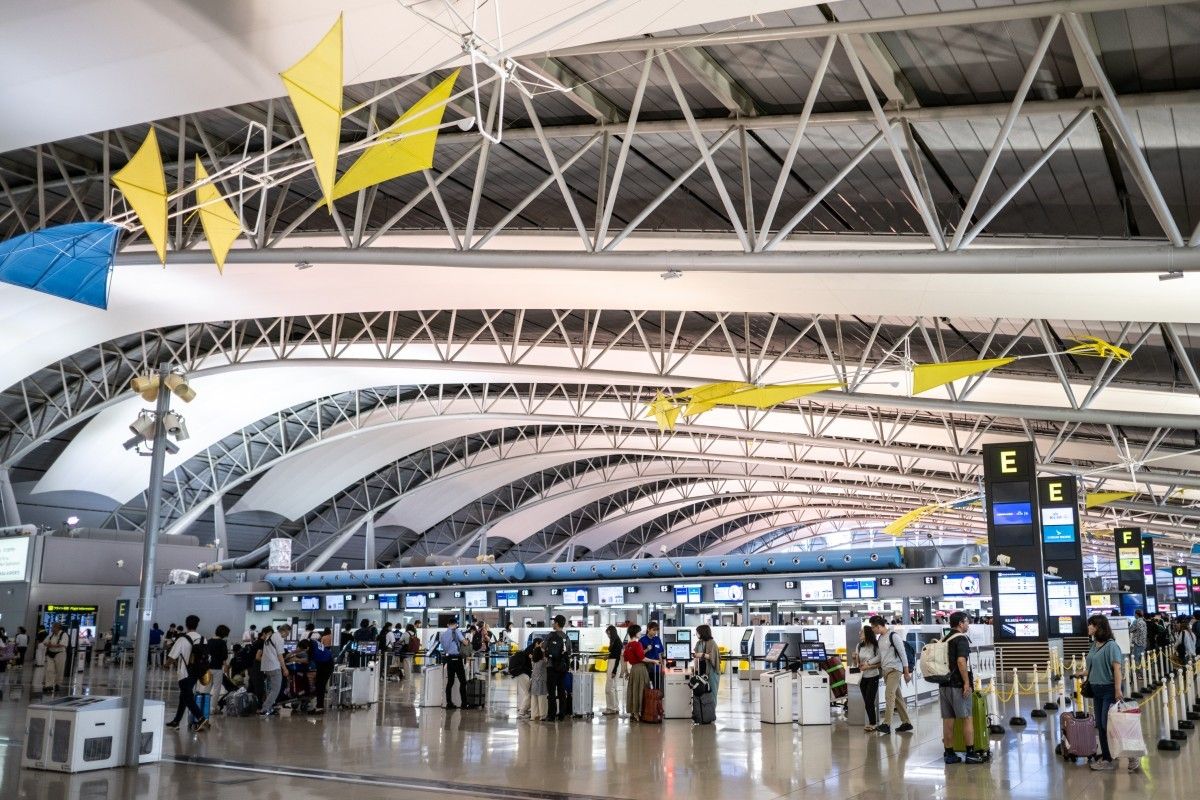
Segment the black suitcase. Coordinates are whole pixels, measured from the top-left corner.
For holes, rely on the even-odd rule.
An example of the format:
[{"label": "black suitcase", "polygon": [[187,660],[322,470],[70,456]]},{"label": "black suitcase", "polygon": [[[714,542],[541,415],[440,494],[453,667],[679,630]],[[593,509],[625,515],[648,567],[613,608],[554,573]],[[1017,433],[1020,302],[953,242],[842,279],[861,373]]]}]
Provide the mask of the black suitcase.
[{"label": "black suitcase", "polygon": [[487,685],[484,679],[477,677],[467,679],[463,693],[463,702],[465,708],[481,708],[486,704],[487,694]]},{"label": "black suitcase", "polygon": [[701,724],[711,724],[715,722],[716,712],[716,694],[710,690],[699,694],[693,694],[692,699],[692,718],[694,723]]}]

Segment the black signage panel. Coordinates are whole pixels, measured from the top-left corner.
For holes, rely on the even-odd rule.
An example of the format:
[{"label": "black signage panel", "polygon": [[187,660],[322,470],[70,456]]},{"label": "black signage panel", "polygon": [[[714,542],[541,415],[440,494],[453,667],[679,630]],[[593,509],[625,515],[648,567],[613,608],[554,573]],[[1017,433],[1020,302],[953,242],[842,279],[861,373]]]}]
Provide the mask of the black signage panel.
[{"label": "black signage panel", "polygon": [[1083,567],[1076,479],[1069,477],[1042,477],[1037,479],[1039,513],[1038,524],[1043,551],[1044,564],[1048,573],[1055,574],[1056,579],[1048,579],[1046,589],[1047,620],[1050,636],[1084,635],[1086,631],[1086,615],[1083,600]]},{"label": "black signage panel", "polygon": [[990,558],[995,564],[1004,561],[1017,573],[1005,577],[1005,573],[997,573],[992,579],[994,632],[997,641],[1043,641],[1047,638],[1046,597],[1041,519],[1035,454],[1031,441],[989,444],[983,446],[985,506]]}]

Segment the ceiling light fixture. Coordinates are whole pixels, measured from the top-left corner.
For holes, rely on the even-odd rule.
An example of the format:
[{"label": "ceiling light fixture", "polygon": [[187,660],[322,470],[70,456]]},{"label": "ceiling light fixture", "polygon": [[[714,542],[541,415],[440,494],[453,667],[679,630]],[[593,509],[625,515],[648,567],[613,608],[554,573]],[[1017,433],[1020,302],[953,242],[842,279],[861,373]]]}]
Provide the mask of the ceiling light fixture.
[{"label": "ceiling light fixture", "polygon": [[679,270],[671,269],[659,274],[663,280],[671,280],[681,278],[684,274]]},{"label": "ceiling light fixture", "polygon": [[1173,270],[1158,275],[1158,281],[1166,281],[1183,278],[1184,276],[1184,272],[1177,270]]},{"label": "ceiling light fixture", "polygon": [[315,265],[309,261],[301,260],[294,264],[295,269],[303,271],[313,268]]}]

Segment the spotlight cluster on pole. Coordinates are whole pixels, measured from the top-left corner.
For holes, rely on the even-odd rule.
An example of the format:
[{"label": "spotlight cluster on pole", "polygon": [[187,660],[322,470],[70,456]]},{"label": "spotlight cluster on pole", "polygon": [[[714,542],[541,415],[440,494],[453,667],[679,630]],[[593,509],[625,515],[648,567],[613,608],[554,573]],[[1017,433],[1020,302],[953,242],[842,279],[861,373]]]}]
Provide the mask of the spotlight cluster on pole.
[{"label": "spotlight cluster on pole", "polygon": [[[188,383],[185,374],[171,370],[165,377],[157,373],[135,376],[131,382],[131,389],[148,402],[157,402],[162,388],[186,403],[194,399],[197,393]],[[151,456],[160,412],[156,410],[143,409],[129,427],[134,436],[122,444],[126,450],[137,450],[139,455]],[[164,434],[177,442],[187,440],[189,436],[184,416],[168,409],[160,413]],[[178,446],[164,438],[164,445],[167,453],[172,455],[178,452]]]}]

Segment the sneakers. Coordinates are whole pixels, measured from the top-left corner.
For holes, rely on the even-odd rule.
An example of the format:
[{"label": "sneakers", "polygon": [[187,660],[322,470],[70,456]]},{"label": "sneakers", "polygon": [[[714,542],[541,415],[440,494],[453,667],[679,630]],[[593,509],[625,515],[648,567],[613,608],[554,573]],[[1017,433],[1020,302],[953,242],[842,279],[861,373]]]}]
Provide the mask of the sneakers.
[{"label": "sneakers", "polygon": [[618,714],[618,711],[604,710],[602,713],[603,716],[613,716]]},{"label": "sneakers", "polygon": [[987,756],[983,753],[974,750],[970,750],[966,752],[964,759],[965,763],[972,764],[980,764],[987,761]]},{"label": "sneakers", "polygon": [[877,726],[876,731],[880,734],[886,735],[891,733],[891,729],[889,725],[885,724],[881,724]]},{"label": "sneakers", "polygon": [[957,753],[952,750],[944,750],[944,763],[948,765],[963,763],[963,759]]},{"label": "sneakers", "polygon": [[872,732],[876,730],[876,726],[874,725],[868,724],[864,726],[864,731],[867,732]]},{"label": "sneakers", "polygon": [[1130,773],[1135,773],[1140,771],[1140,758],[1129,757],[1128,762],[1129,762],[1127,768]]},{"label": "sneakers", "polygon": [[447,710],[456,710],[460,707],[453,703],[448,703],[443,707]]},{"label": "sneakers", "polygon": [[177,720],[172,720],[174,721],[169,721],[165,723],[165,727],[175,730],[179,728],[181,723]]},{"label": "sneakers", "polygon": [[896,730],[897,733],[904,733],[913,731],[914,729],[913,725],[909,723],[905,722],[898,726]]},{"label": "sneakers", "polygon": [[200,732],[210,727],[210,722],[207,717],[188,727],[193,732]]},{"label": "sneakers", "polygon": [[1106,761],[1102,759],[1096,759],[1089,764],[1089,769],[1096,771],[1111,771],[1115,767],[1115,762],[1111,761]]}]

